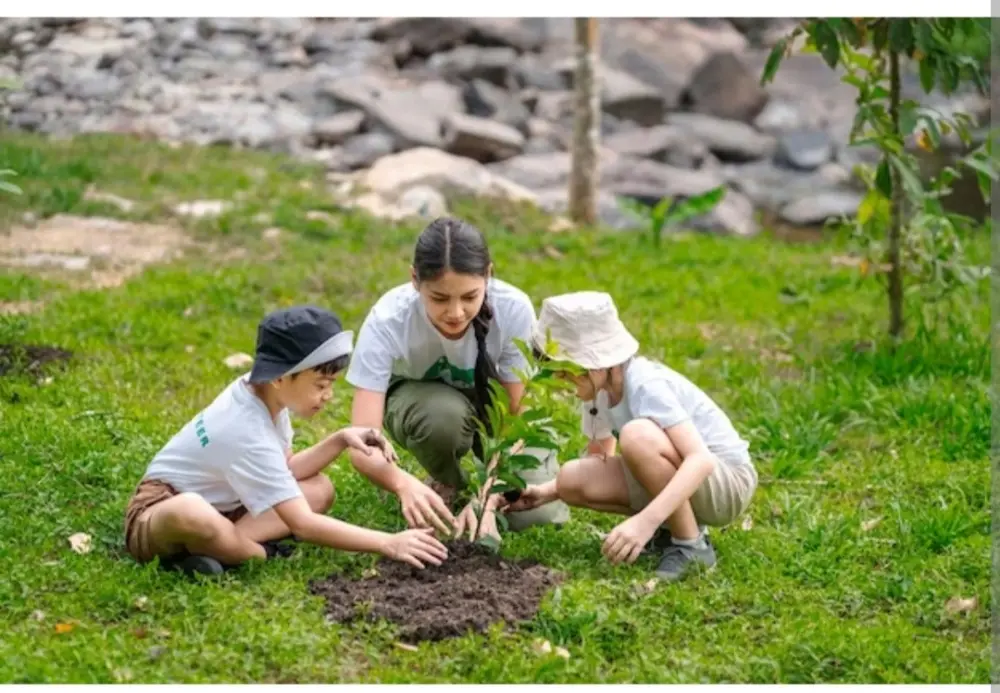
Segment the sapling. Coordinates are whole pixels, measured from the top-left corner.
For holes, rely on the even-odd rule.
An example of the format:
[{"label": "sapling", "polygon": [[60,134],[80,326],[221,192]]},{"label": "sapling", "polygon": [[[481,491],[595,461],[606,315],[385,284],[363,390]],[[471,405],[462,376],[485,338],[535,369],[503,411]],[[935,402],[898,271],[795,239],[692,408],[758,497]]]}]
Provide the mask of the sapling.
[{"label": "sapling", "polygon": [[495,550],[500,543],[491,523],[495,520],[505,530],[508,522],[502,514],[493,513],[502,494],[509,502],[515,502],[527,484],[522,474],[542,465],[542,459],[524,452],[528,448],[558,451],[571,433],[567,424],[559,421],[554,415],[550,394],[570,386],[567,381],[555,376],[560,372],[576,373],[581,369],[573,364],[554,359],[556,345],[548,338],[542,360],[538,358],[524,341],[514,340],[527,362],[527,368],[517,373],[525,388],[517,411],[512,411],[507,391],[498,383],[491,382],[492,401],[487,407],[487,421],[477,421],[480,445],[475,447],[471,457],[470,494],[474,518],[468,534]]}]

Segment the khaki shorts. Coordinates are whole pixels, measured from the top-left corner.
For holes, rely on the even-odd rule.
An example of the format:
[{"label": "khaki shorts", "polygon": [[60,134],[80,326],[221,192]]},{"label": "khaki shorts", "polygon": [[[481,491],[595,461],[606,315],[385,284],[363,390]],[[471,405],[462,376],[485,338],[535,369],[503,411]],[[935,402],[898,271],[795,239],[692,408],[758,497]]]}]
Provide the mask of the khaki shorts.
[{"label": "khaki shorts", "polygon": [[[690,502],[698,524],[720,527],[730,524],[746,510],[750,503],[758,483],[758,474],[751,464],[729,464],[720,460],[711,475],[705,479],[692,496]],[[650,495],[635,478],[620,456],[615,458],[622,467],[628,487],[630,508],[637,513],[651,501]]]},{"label": "khaki shorts", "polygon": [[[124,530],[126,550],[140,563],[148,562],[158,555],[153,548],[150,535],[150,520],[152,515],[150,511],[154,506],[181,493],[168,483],[153,479],[145,479],[138,485],[126,509]],[[241,506],[233,510],[219,513],[234,523],[247,514],[247,509]]]}]

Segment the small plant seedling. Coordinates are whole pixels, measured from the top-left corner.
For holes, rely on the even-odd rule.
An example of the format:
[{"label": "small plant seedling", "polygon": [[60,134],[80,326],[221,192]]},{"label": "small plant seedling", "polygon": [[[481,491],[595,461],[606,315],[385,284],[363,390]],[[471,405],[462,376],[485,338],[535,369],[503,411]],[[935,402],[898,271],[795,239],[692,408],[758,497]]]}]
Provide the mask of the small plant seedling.
[{"label": "small plant seedling", "polygon": [[[509,395],[499,383],[491,382],[492,400],[487,407],[488,421],[477,421],[482,450],[472,455],[473,473],[469,476],[475,520],[472,536],[477,536],[482,526],[484,515],[495,503],[490,499],[501,493],[508,502],[516,501],[527,484],[522,474],[539,466],[542,462],[536,456],[522,452],[527,447],[558,451],[571,432],[553,416],[545,393],[567,388],[570,384],[557,376],[561,373],[583,371],[573,364],[553,359],[557,345],[549,338],[546,343],[545,358],[537,358],[530,347],[521,340],[514,340],[527,361],[528,367],[517,374],[526,386],[517,412],[511,411]],[[485,534],[478,542],[497,549],[496,538]],[[498,513],[497,522],[506,530],[506,518]]]},{"label": "small plant seedling", "polygon": [[653,244],[659,247],[664,229],[674,228],[684,222],[707,213],[720,203],[724,197],[726,190],[724,186],[720,186],[703,193],[680,200],[670,197],[662,198],[655,206],[650,207],[630,198],[619,198],[619,205],[627,212],[646,224]]}]

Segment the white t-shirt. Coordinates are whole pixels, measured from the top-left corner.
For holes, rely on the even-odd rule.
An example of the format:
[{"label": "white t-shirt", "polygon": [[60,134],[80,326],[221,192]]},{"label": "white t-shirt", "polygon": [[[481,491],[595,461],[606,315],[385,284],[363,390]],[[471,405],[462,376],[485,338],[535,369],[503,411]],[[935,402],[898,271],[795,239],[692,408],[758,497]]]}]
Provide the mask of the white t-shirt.
[{"label": "white t-shirt", "polygon": [[602,390],[597,395],[596,416],[590,413],[595,406],[594,401],[584,402],[581,407],[583,433],[593,440],[600,440],[616,436],[626,423],[639,418],[649,418],[663,428],[668,428],[684,421],[691,420],[711,452],[730,465],[751,464],[748,442],[739,435],[729,418],[710,397],[685,377],[664,365],[642,357],[635,357],[628,365],[624,375],[623,397],[615,407],[609,407],[607,393]]},{"label": "white t-shirt", "polygon": [[[459,340],[451,340],[440,334],[430,321],[417,291],[410,282],[393,288],[381,297],[370,311],[359,332],[346,378],[354,387],[385,393],[391,382],[399,378],[429,381],[441,381],[461,389],[474,388],[474,368],[478,348],[472,327]],[[497,366],[501,381],[510,382],[519,380],[515,369],[524,369],[527,365],[513,338],[529,341],[535,318],[534,308],[528,296],[519,289],[497,279],[490,279],[487,288],[487,297],[494,312],[486,341],[487,353]]]},{"label": "white t-shirt", "polygon": [[287,452],[291,450],[293,431],[287,409],[282,411],[274,422],[266,406],[249,388],[246,374],[231,383],[210,405],[195,416],[156,454],[143,479],[157,479],[168,483],[181,492],[197,493],[221,512],[233,510],[243,504],[252,516],[257,516],[282,502],[303,495],[287,463]]}]

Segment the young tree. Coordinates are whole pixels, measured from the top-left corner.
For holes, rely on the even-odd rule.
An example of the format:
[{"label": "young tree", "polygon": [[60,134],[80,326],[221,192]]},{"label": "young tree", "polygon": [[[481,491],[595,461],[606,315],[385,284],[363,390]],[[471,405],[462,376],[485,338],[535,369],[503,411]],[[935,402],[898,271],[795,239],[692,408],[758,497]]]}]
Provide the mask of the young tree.
[{"label": "young tree", "polygon": [[574,128],[571,171],[569,189],[569,214],[573,221],[580,224],[594,224],[597,218],[598,156],[600,125],[600,103],[598,67],[598,20],[594,18],[576,18],[575,23],[576,53]]},{"label": "young tree", "polygon": [[948,167],[925,187],[914,154],[907,147],[907,139],[913,137],[917,146],[930,152],[940,146],[942,137],[957,135],[966,147],[971,146],[972,118],[959,112],[949,118],[901,95],[903,60],[918,63],[921,87],[928,94],[936,87],[949,94],[971,81],[982,93],[988,93],[990,19],[919,18],[807,19],[775,45],[765,65],[762,83],[771,81],[796,40],[805,35],[805,49],[817,52],[832,69],[845,69],[843,80],[858,89],[858,109],[850,136],[851,145],[871,144],[882,152],[877,169],[860,172],[869,190],[858,211],[854,227],[871,252],[880,250],[877,239],[882,228],[888,229],[885,256],[890,335],[897,340],[904,334],[904,274],[912,274],[925,301],[951,294],[955,288],[979,277],[963,261],[961,235],[973,226],[972,219],[945,211],[941,201],[962,169],[975,171],[987,205],[990,200],[990,183],[997,178],[990,138],[960,159],[958,168]]}]

